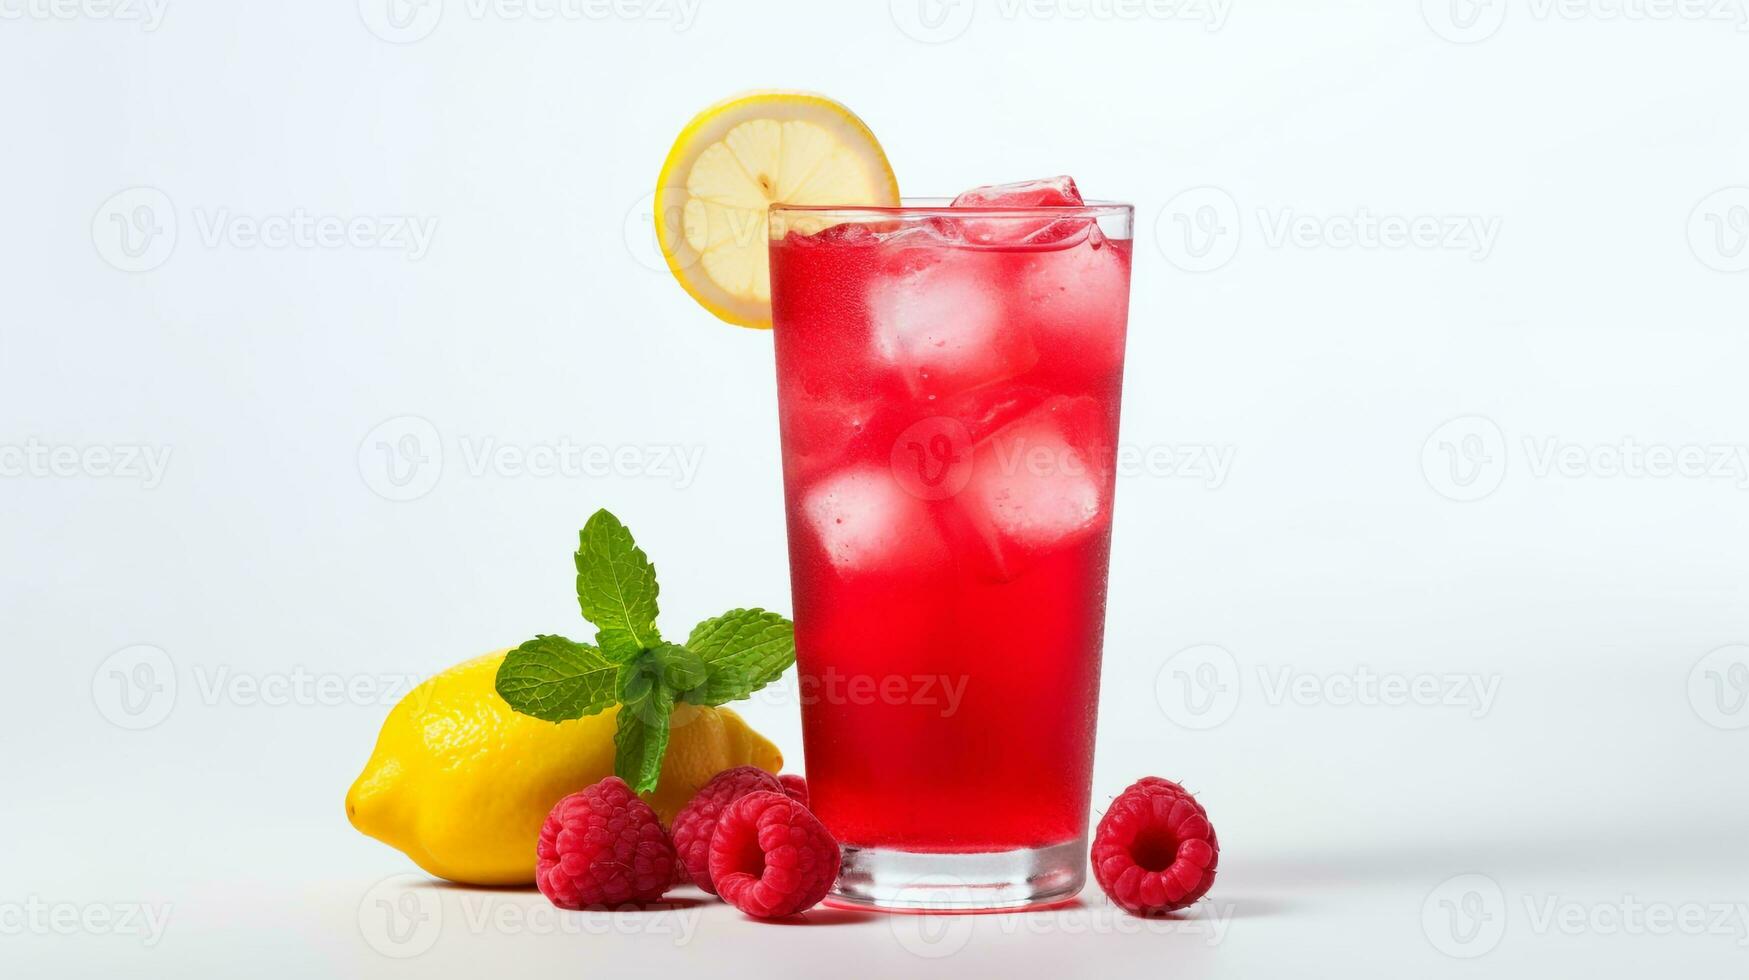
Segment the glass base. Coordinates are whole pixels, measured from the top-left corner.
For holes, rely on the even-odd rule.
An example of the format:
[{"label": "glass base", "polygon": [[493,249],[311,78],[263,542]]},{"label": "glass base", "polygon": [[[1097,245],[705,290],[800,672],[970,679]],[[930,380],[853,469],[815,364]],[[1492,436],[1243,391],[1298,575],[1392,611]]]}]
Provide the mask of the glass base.
[{"label": "glass base", "polygon": [[995,852],[959,853],[930,853],[843,845],[841,872],[825,903],[838,908],[920,912],[972,912],[1022,909],[1063,902],[1077,895],[1085,883],[1088,847],[1084,838],[1062,844]]}]

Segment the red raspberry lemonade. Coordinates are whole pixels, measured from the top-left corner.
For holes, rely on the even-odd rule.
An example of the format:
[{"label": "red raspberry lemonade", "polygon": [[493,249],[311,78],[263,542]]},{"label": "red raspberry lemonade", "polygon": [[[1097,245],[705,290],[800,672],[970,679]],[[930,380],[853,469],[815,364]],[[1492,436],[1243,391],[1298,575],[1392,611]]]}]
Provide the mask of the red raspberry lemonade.
[{"label": "red raspberry lemonade", "polygon": [[813,811],[847,847],[944,854],[1015,851],[1084,842],[1087,829],[1131,255],[1127,206],[1083,204],[1071,180],[1060,178],[966,192],[953,207],[864,209],[773,208],[770,261],[788,529],[808,783]]}]

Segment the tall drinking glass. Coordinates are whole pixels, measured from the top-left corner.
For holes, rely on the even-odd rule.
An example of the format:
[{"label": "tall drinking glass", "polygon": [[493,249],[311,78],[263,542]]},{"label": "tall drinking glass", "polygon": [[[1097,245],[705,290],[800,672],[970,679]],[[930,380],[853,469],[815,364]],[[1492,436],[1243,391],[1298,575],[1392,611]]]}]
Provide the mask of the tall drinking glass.
[{"label": "tall drinking glass", "polygon": [[787,517],[807,776],[813,810],[843,845],[843,871],[829,902],[864,907],[950,911],[1025,907],[1068,899],[1083,885],[1132,246],[1130,206],[1098,203],[1080,207],[970,208],[918,205],[895,208],[773,207],[770,216],[770,265]]}]

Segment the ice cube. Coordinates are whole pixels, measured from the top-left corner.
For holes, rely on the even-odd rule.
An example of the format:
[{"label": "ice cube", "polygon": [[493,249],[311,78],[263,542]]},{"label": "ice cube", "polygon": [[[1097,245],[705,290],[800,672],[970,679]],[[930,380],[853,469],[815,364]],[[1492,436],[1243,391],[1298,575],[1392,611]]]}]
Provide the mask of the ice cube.
[{"label": "ice cube", "polygon": [[924,397],[944,396],[1025,373],[1038,361],[1038,352],[1029,335],[1008,322],[997,267],[988,256],[970,250],[932,249],[902,250],[894,259],[891,273],[875,280],[867,297],[876,355],[898,370],[913,395]]},{"label": "ice cube", "polygon": [[1053,396],[1028,413],[1003,426],[974,449],[974,474],[958,500],[970,526],[982,539],[1001,577],[1013,578],[1040,555],[1075,542],[1106,527],[1110,516],[1112,437],[1109,418],[1096,398]]},{"label": "ice cube", "polygon": [[951,202],[952,207],[1029,207],[1057,206],[1080,207],[1084,202],[1073,179],[1066,176],[976,187],[962,193]]},{"label": "ice cube", "polygon": [[973,442],[981,442],[1007,424],[1030,412],[1052,397],[1052,392],[1037,386],[1020,384],[988,386],[971,390],[941,402],[940,415],[957,420],[966,428],[968,436]]},{"label": "ice cube", "polygon": [[[1085,232],[1092,225],[1088,218],[1062,218],[1034,215],[1017,215],[998,217],[967,217],[956,219],[960,235],[968,242],[976,245],[1010,247],[1038,246],[1063,241]],[[956,208],[1028,208],[1081,207],[1083,201],[1073,179],[1067,176],[979,187],[963,192],[950,205]]]},{"label": "ice cube", "polygon": [[876,399],[851,397],[818,397],[797,387],[785,388],[780,386],[780,422],[785,470],[793,478],[805,480],[855,451],[875,420]]},{"label": "ice cube", "polygon": [[885,466],[862,466],[838,471],[826,477],[806,492],[801,503],[801,516],[833,566],[845,573],[877,573],[887,569],[902,569],[912,573],[920,567],[934,567],[946,561],[947,550],[925,502],[903,489]]},{"label": "ice cube", "polygon": [[1131,243],[1109,241],[1094,227],[1086,239],[1068,248],[1038,251],[1027,255],[1021,271],[1020,307],[1016,314],[1054,370],[1076,378],[1115,378],[1123,364],[1131,263]]}]

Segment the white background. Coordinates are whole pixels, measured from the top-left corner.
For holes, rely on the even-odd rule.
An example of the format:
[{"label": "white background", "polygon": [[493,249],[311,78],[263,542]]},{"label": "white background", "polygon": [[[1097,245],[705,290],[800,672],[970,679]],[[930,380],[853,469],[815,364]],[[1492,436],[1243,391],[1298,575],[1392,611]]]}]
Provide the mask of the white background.
[{"label": "white background", "polygon": [[[7,671],[0,689],[0,963],[13,975],[557,975],[874,973],[1465,976],[1743,975],[1749,958],[1749,434],[1749,36],[1741,3],[1361,3],[728,2],[527,8],[432,0],[392,22],[386,2],[0,3],[0,635]],[[1138,229],[1123,442],[1152,464],[1119,482],[1095,802],[1148,773],[1185,781],[1208,806],[1225,845],[1219,884],[1194,916],[1146,925],[1116,913],[1091,885],[1080,906],[1029,916],[928,919],[812,913],[809,928],[760,926],[715,903],[625,916],[552,916],[539,894],[432,887],[403,856],[351,830],[340,807],[392,698],[412,679],[539,632],[578,631],[569,562],[580,522],[599,505],[624,517],[660,568],[665,622],[676,631],[735,604],[788,608],[770,336],[716,323],[653,266],[647,198],[671,138],[704,104],[751,86],[820,89],[854,106],[884,142],[907,194],[1067,172],[1091,195],[1135,201]],[[544,474],[475,460],[482,448],[569,446],[697,453],[698,471]],[[261,244],[248,233],[298,217],[361,221],[354,241]],[[800,766],[796,705],[780,692],[747,710]],[[120,467],[92,448],[169,454],[162,472]],[[1366,236],[1422,218],[1442,231],[1422,244]],[[169,915],[161,933],[103,920],[144,910]],[[431,232],[419,251],[386,229],[408,221]],[[377,443],[412,448],[391,470]]]}]

